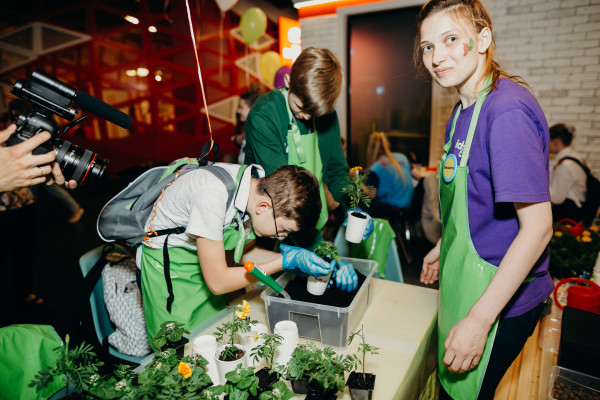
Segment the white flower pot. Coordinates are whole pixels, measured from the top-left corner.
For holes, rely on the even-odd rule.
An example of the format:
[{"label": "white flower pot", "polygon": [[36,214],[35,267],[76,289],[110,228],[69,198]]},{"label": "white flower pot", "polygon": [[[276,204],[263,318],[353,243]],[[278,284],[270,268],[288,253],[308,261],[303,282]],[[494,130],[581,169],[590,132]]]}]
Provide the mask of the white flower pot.
[{"label": "white flower pot", "polygon": [[328,275],[316,277],[309,276],[307,280],[307,291],[311,294],[317,296],[323,295],[327,288],[327,286],[333,271],[328,274]]},{"label": "white flower pot", "polygon": [[223,361],[219,359],[219,357],[224,349],[231,345],[225,345],[218,347],[217,351],[215,352],[214,357],[217,368],[218,378],[218,382],[215,384],[219,384],[224,385],[226,382],[225,374],[236,369],[237,365],[241,364],[243,369],[247,366],[246,364],[248,356],[248,352],[244,346],[239,344],[235,346],[242,349],[245,353],[243,357],[237,360],[231,361]]},{"label": "white flower pot", "polygon": [[[348,242],[355,243],[361,243],[362,239],[365,229],[368,223],[368,216],[364,213],[356,211],[351,211],[348,216],[345,234],[345,238]],[[360,214],[366,218],[358,217],[352,214],[355,213]]]},{"label": "white flower pot", "polygon": [[214,356],[217,350],[217,341],[215,336],[211,335],[203,335],[196,338],[193,343],[193,353],[194,355],[198,354],[205,358],[208,362],[206,366],[206,371],[209,376],[215,385],[219,385],[218,378],[218,374],[217,367]]},{"label": "white flower pot", "polygon": [[258,323],[259,324],[251,324],[251,330],[248,332],[238,332],[238,340],[240,344],[246,348],[248,353],[246,362],[247,366],[255,367],[262,362],[262,357],[256,360],[252,355],[254,348],[265,343],[265,339],[258,337],[262,334],[268,334],[268,329],[266,325]]},{"label": "white flower pot", "polygon": [[276,348],[274,356],[274,363],[280,365],[287,365],[292,355],[292,353],[299,342],[298,326],[294,321],[284,320],[276,323],[273,330],[274,334],[281,336],[282,339],[280,345]]}]

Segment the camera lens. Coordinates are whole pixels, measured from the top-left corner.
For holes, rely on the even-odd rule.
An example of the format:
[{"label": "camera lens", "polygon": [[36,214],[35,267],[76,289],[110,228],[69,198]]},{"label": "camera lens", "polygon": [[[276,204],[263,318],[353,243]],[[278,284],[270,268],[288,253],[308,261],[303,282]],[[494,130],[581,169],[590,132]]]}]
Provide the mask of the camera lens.
[{"label": "camera lens", "polygon": [[108,160],[98,157],[98,154],[86,149],[77,146],[67,141],[63,141],[59,139],[54,139],[53,144],[54,150],[56,154],[56,160],[60,166],[66,181],[75,180],[79,186],[85,181],[93,184],[98,182],[102,176],[106,167],[108,164]]}]

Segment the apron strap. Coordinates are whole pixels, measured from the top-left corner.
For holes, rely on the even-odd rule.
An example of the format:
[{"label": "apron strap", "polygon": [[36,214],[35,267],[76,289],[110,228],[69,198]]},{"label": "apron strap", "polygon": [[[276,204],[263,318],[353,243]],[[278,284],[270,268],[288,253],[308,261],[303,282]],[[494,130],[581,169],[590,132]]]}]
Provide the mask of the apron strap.
[{"label": "apron strap", "polygon": [[[284,88],[282,92],[286,106],[287,111],[288,115],[289,124],[288,133],[290,133],[294,141],[295,146],[298,157],[300,163],[306,163],[306,156],[301,141],[300,133],[298,125],[289,105],[289,91]],[[314,117],[313,119],[313,125],[314,123]]]},{"label": "apron strap", "polygon": [[169,234],[165,239],[163,250],[163,264],[164,264],[163,268],[168,294],[166,306],[166,310],[171,313],[172,304],[174,300],[173,286],[171,281],[170,272],[170,260],[168,250],[168,242]]}]

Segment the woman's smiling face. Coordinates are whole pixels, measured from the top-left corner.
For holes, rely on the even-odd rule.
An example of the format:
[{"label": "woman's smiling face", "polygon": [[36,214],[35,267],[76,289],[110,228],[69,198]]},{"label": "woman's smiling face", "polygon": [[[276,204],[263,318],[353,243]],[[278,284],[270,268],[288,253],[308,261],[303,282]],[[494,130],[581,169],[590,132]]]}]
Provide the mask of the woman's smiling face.
[{"label": "woman's smiling face", "polygon": [[459,89],[472,79],[477,80],[475,73],[479,65],[478,36],[475,32],[470,32],[465,28],[469,26],[468,20],[461,24],[453,15],[447,12],[438,12],[427,17],[422,23],[420,31],[421,40],[420,47],[424,65],[435,81],[443,87],[455,87]]}]

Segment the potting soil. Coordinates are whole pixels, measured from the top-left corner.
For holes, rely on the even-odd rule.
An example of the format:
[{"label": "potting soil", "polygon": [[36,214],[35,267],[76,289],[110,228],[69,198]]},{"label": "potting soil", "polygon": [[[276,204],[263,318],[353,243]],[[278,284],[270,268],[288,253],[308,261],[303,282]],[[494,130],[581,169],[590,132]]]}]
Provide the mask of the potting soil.
[{"label": "potting soil", "polygon": [[356,289],[351,292],[347,292],[335,287],[335,282],[327,289],[323,295],[317,296],[310,294],[306,289],[306,283],[307,279],[304,277],[296,276],[288,282],[284,289],[290,296],[292,300],[337,307],[342,308],[348,307],[361,287],[366,278],[367,277],[360,272],[356,271],[358,278],[358,284]]}]

